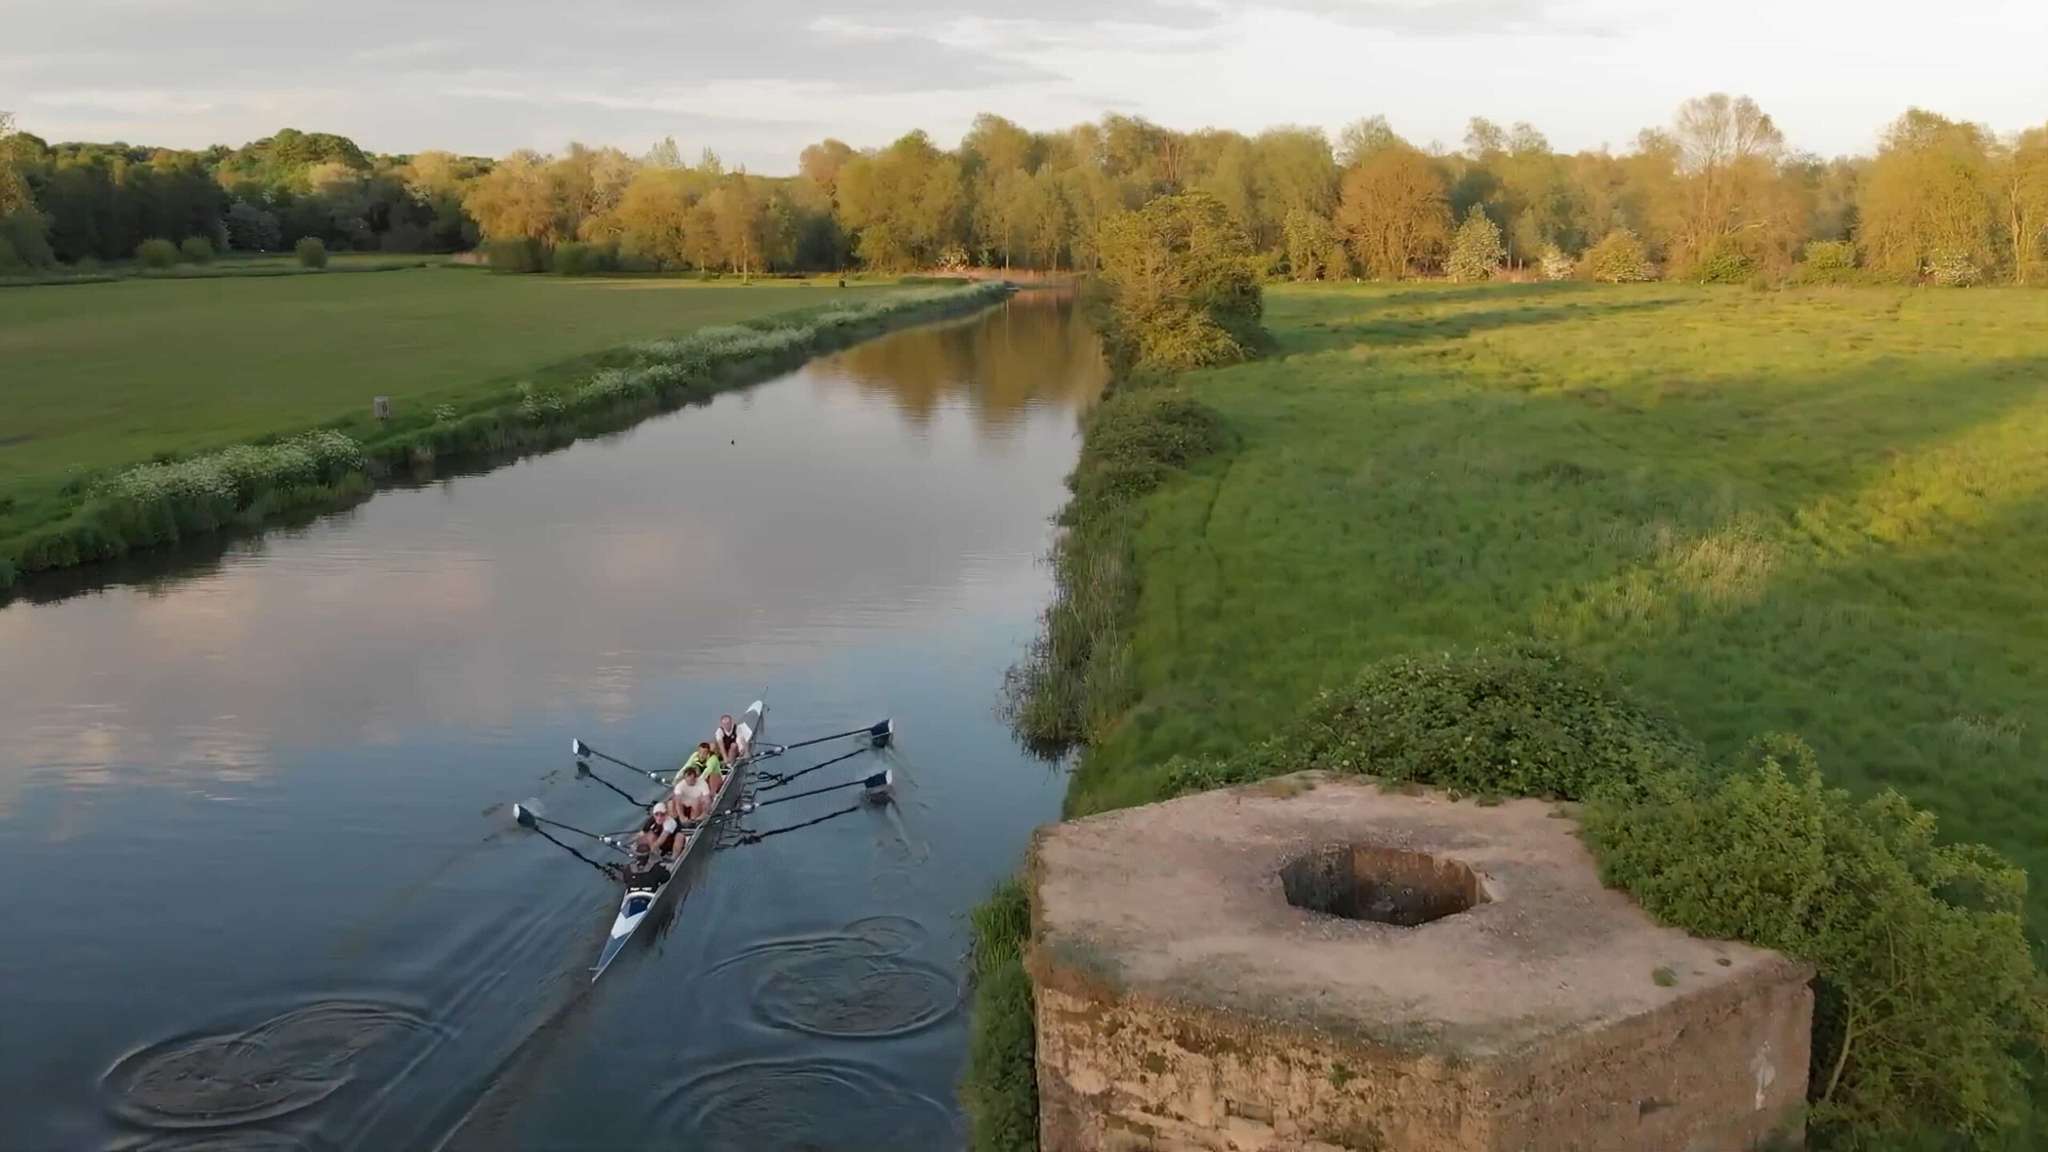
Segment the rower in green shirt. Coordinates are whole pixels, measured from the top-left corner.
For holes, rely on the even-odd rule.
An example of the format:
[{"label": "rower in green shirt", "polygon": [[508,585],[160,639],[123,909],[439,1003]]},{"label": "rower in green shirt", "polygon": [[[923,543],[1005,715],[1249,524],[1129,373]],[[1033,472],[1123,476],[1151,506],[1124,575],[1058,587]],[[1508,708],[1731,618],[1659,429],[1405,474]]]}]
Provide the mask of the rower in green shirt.
[{"label": "rower in green shirt", "polygon": [[702,777],[715,797],[723,782],[723,760],[708,741],[700,743],[683,766],[684,771],[693,766],[698,768]]}]

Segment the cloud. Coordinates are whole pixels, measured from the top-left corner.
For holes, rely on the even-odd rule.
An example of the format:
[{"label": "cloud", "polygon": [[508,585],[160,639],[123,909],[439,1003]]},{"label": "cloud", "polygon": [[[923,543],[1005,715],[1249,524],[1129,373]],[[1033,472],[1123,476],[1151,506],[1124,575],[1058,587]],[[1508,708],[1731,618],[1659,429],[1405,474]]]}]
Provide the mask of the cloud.
[{"label": "cloud", "polygon": [[[951,142],[984,110],[1036,127],[1060,127],[1116,109],[1184,128],[1302,122],[1331,127],[1379,111],[1411,138],[1457,140],[1468,115],[1534,122],[1565,149],[1628,139],[1687,97],[1716,89],[1751,93],[1789,127],[1797,144],[1828,152],[1865,148],[1908,101],[2009,129],[2040,120],[2043,86],[2012,81],[2039,71],[2029,52],[2048,35],[2048,6],[2037,0],[1975,0],[1932,23],[1910,18],[1909,0],[1728,0],[1709,8],[1679,0],[1251,0],[1045,0],[1029,5],[983,0],[705,0],[686,6],[602,0],[570,10],[542,0],[363,0],[339,7],[293,0],[71,0],[15,7],[0,55],[0,98],[30,130],[54,139],[117,138],[182,146],[242,142],[286,126],[348,133],[376,151],[556,149],[571,137],[638,150],[667,134],[763,172],[789,172],[801,147],[829,133],[861,146],[882,144],[915,127]],[[1457,61],[1459,84],[1445,84],[1447,61]]]}]

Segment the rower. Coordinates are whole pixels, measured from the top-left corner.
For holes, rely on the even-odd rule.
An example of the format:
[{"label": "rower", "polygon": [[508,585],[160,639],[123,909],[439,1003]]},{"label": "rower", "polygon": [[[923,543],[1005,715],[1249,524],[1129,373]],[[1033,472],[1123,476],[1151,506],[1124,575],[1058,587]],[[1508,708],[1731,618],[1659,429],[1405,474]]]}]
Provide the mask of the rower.
[{"label": "rower", "polygon": [[644,836],[635,841],[629,862],[624,871],[625,886],[630,891],[652,891],[660,889],[670,877],[669,871],[656,856],[650,843]]},{"label": "rower", "polygon": [[714,750],[718,752],[723,759],[729,762],[736,761],[746,754],[746,743],[739,733],[733,715],[726,714],[721,716],[711,742]]},{"label": "rower", "polygon": [[673,793],[663,797],[650,807],[648,819],[635,843],[635,851],[644,842],[651,851],[659,856],[679,856],[688,842],[688,820]]},{"label": "rower", "polygon": [[[701,819],[710,807],[713,790],[705,781],[703,771],[694,760],[686,765],[674,784],[670,799],[671,803],[677,805],[685,817],[692,820]],[[718,762],[715,751],[708,759],[714,767]]]}]

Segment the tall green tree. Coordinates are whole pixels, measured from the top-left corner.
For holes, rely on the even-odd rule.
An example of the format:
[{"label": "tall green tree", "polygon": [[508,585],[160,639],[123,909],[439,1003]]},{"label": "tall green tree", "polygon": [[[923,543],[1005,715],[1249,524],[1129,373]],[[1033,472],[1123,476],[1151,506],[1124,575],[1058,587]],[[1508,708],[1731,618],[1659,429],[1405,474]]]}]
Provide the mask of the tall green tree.
[{"label": "tall green tree", "polygon": [[1911,277],[1928,270],[1936,261],[1966,261],[1978,268],[1989,267],[1993,259],[1994,191],[1988,134],[1976,125],[1958,122],[1917,108],[1907,111],[1890,127],[1862,185],[1859,241],[1868,265]]},{"label": "tall green tree", "polygon": [[1158,197],[1138,211],[1118,214],[1102,231],[1100,275],[1109,292],[1111,354],[1126,366],[1171,371],[1244,359],[1255,352],[1261,340],[1262,297],[1248,235],[1219,201],[1203,192]]},{"label": "tall green tree", "polygon": [[966,194],[959,160],[935,147],[928,136],[920,131],[908,134],[879,152],[865,153],[850,160],[838,176],[838,197],[842,221],[857,236],[856,251],[865,264],[879,269],[899,270],[932,265],[943,248],[962,239]]}]

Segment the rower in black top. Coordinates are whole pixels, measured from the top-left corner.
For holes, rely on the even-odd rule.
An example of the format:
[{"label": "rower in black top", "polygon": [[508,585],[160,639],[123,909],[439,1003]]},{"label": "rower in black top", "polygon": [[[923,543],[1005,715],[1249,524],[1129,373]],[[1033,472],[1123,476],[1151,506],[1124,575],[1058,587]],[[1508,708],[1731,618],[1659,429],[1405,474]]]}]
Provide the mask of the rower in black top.
[{"label": "rower in black top", "polygon": [[671,873],[653,853],[651,844],[644,836],[636,842],[629,862],[624,871],[624,882],[628,891],[654,891],[662,887],[670,877]]}]

